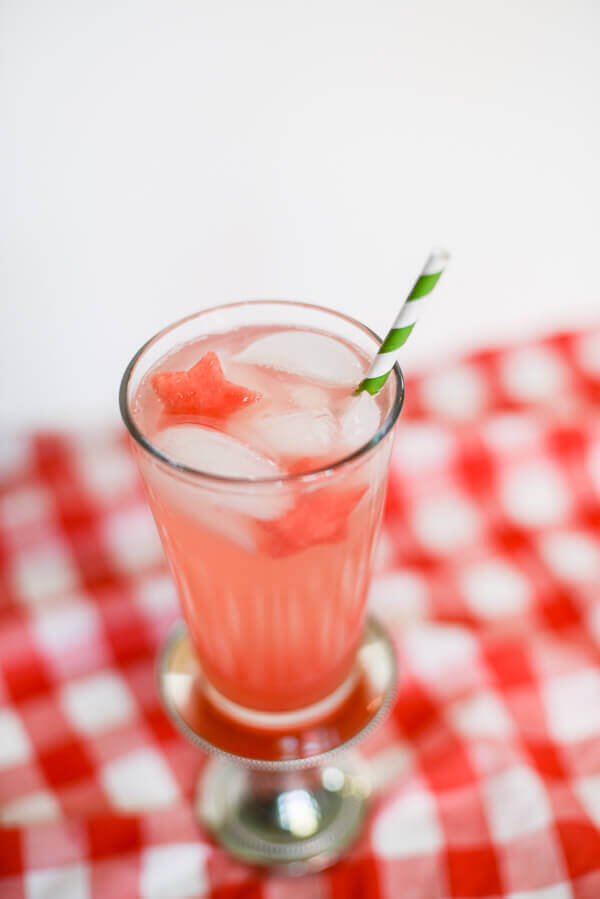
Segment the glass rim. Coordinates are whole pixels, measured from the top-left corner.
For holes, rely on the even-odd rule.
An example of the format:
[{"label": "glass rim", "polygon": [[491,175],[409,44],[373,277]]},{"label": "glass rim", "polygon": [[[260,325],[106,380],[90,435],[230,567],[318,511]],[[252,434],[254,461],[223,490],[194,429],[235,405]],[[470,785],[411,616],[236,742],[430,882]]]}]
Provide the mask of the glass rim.
[{"label": "glass rim", "polygon": [[405,392],[405,383],[402,371],[397,362],[393,369],[396,388],[392,405],[383,422],[369,441],[351,452],[325,465],[303,472],[271,476],[264,478],[234,477],[219,475],[186,465],[168,456],[156,447],[137,426],[130,409],[127,395],[130,379],[137,364],[147,349],[164,336],[187,322],[216,311],[256,305],[275,305],[310,309],[330,314],[355,326],[381,343],[379,335],[366,325],[354,318],[336,310],[327,307],[300,301],[277,299],[253,299],[215,305],[186,316],[158,331],[146,341],[134,355],[126,367],[119,387],[119,404],[121,416],[130,435],[143,449],[160,462],[179,473],[223,485],[241,486],[298,482],[316,479],[320,476],[332,474],[348,464],[373,450],[393,428],[403,407]]}]

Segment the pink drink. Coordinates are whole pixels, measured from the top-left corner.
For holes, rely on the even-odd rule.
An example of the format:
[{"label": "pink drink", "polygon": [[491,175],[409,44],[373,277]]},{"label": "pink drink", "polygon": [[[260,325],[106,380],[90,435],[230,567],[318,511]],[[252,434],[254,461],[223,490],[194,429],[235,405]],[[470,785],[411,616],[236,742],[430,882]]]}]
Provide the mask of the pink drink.
[{"label": "pink drink", "polygon": [[[134,444],[150,503],[177,586],[183,612],[205,674],[224,702],[263,712],[278,712],[307,708],[349,685],[362,628],[375,539],[383,504],[391,439],[383,434],[400,391],[395,375],[378,398],[351,395],[366,370],[377,344],[365,328],[319,309],[330,329],[310,327],[310,307],[261,303],[227,307],[204,331],[203,314],[194,319],[196,335],[163,332],[148,364],[130,387],[129,406],[134,429],[149,445]],[[187,371],[209,352],[216,354],[227,379],[261,396],[224,415],[171,412],[152,384],[157,371]],[[270,306],[298,312],[300,327],[244,321],[240,311],[265,306],[276,323],[278,310]],[[343,321],[347,334],[336,334],[337,320]],[[379,431],[379,439],[365,448]]]}]

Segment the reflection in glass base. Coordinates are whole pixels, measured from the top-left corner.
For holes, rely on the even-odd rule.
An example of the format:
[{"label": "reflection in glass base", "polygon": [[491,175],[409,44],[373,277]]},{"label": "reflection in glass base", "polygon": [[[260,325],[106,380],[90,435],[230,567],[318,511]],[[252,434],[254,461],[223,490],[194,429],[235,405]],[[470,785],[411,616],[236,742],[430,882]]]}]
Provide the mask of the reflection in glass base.
[{"label": "reflection in glass base", "polygon": [[343,683],[332,693],[324,699],[302,709],[288,712],[264,712],[252,709],[248,709],[233,702],[222,695],[208,681],[204,687],[205,695],[224,715],[240,725],[260,730],[284,731],[298,728],[323,719],[338,708],[348,697],[356,686],[358,674],[354,669]]},{"label": "reflection in glass base", "polygon": [[360,832],[367,806],[370,784],[367,772],[357,756],[348,756],[324,766],[282,774],[238,768],[226,760],[213,759],[207,767],[198,787],[197,808],[200,817],[221,844],[234,856],[252,864],[270,865],[290,874],[299,874],[322,869],[336,861],[352,844]]},{"label": "reflection in glass base", "polygon": [[249,727],[226,716],[211,699],[211,688],[204,677],[185,627],[177,625],[159,658],[159,686],[163,702],[175,725],[189,740],[217,757],[208,764],[199,783],[197,806],[200,817],[223,846],[234,856],[250,863],[267,865],[292,874],[322,869],[335,862],[360,833],[371,787],[365,762],[349,750],[381,721],[392,703],[396,681],[395,655],[389,638],[379,622],[369,618],[358,652],[351,687],[341,701],[323,707],[323,717],[297,718],[290,727],[284,718],[279,729]]}]

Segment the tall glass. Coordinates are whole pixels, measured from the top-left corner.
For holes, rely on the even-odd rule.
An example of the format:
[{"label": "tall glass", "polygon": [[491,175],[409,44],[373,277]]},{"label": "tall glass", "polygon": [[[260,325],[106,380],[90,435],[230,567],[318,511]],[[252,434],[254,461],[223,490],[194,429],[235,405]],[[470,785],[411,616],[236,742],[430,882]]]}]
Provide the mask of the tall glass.
[{"label": "tall glass", "polygon": [[[209,309],[164,329],[141,348],[127,368],[121,384],[120,404],[150,505],[176,585],[183,614],[215,703],[229,715],[258,727],[292,719],[297,715],[325,713],[352,691],[354,658],[361,638],[376,537],[382,514],[394,425],[402,408],[403,382],[397,366],[385,387],[382,425],[365,446],[317,471],[260,480],[216,476],[189,468],[166,457],[138,428],[133,405],[141,379],[158,360],[176,347],[203,336],[264,324],[324,331],[357,347],[371,359],[381,342],[375,334],[355,320],[325,308],[281,301],[254,301]],[[287,553],[279,553],[268,538],[270,521],[291,504],[318,511],[320,540]],[[327,528],[327,508],[341,495],[359,497],[340,524]]]}]

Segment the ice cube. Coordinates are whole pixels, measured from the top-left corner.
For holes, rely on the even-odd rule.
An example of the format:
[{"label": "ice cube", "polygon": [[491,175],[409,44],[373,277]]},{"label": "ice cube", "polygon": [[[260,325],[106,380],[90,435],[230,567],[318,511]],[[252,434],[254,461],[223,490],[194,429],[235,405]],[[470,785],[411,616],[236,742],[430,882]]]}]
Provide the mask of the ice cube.
[{"label": "ice cube", "polygon": [[336,432],[336,421],[329,411],[295,410],[277,414],[257,416],[251,422],[251,432],[253,444],[261,447],[264,451],[279,455],[299,457],[306,456],[318,456],[330,451],[335,444]]},{"label": "ice cube", "polygon": [[258,366],[238,363],[230,357],[222,360],[222,366],[227,379],[234,383],[255,391],[261,395],[261,408],[270,403],[273,397],[273,392],[277,393],[278,385],[274,383],[273,374]]},{"label": "ice cube", "polygon": [[[251,552],[257,548],[254,533],[255,524],[245,515],[225,503],[221,503],[219,493],[193,481],[185,475],[169,472],[154,463],[149,456],[140,457],[140,462],[147,485],[151,501],[169,509],[172,515],[175,512],[183,514],[200,523],[209,530],[221,535]],[[172,538],[161,511],[156,517],[157,525],[168,552],[176,554],[176,550],[172,545]]]},{"label": "ice cube", "polygon": [[[210,502],[199,501],[194,506],[193,515],[205,525],[207,529],[225,537],[229,540],[236,543],[249,552],[256,551],[257,546],[253,530],[252,523],[246,516],[238,514],[233,509],[219,507]],[[189,503],[189,494],[187,498]]]},{"label": "ice cube", "polygon": [[[256,519],[267,520],[279,517],[291,504],[292,498],[289,491],[279,485],[218,485],[175,472],[167,473],[155,466],[146,476],[160,493],[163,501],[175,503],[179,509],[210,524],[211,509],[230,509]],[[154,438],[154,444],[170,458],[207,474],[251,479],[276,477],[284,472],[275,463],[255,452],[236,439],[212,429],[194,425],[177,425],[159,432]],[[227,529],[227,522],[221,520],[222,516],[216,515],[214,529],[224,533]]]},{"label": "ice cube", "polygon": [[287,384],[287,391],[288,395],[295,405],[308,409],[324,411],[330,408],[329,394],[324,389],[314,385],[306,383],[299,382]]},{"label": "ice cube", "polygon": [[342,412],[339,418],[339,424],[342,447],[346,452],[352,452],[370,441],[379,427],[381,419],[381,413],[376,401],[369,393],[363,391],[357,396],[352,397],[347,400],[342,408]]},{"label": "ice cube", "polygon": [[255,452],[241,442],[216,430],[195,425],[176,425],[158,432],[154,439],[155,446],[171,459],[201,472],[225,477],[253,479],[275,477],[280,473],[277,464]]},{"label": "ice cube", "polygon": [[358,384],[363,376],[363,366],[360,359],[353,350],[337,339],[319,333],[299,330],[286,330],[269,334],[254,341],[241,351],[234,357],[236,361],[271,367],[334,385],[349,386]]}]

